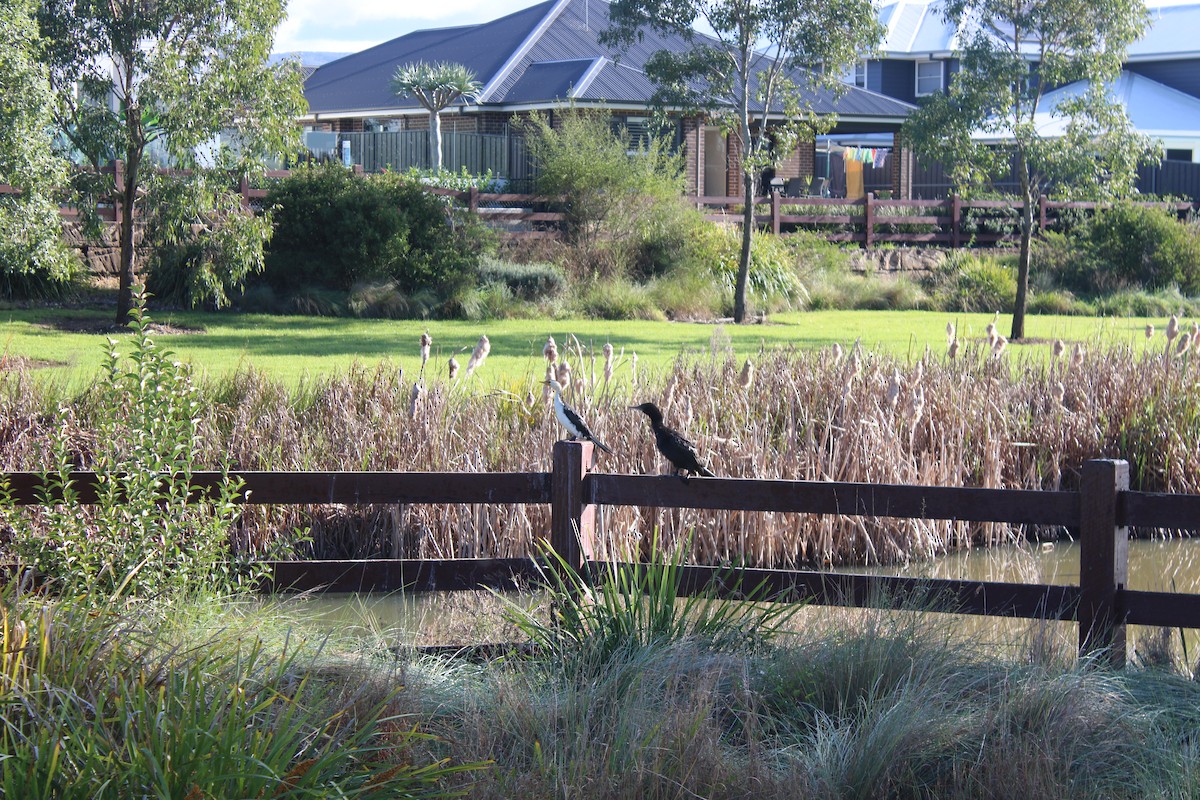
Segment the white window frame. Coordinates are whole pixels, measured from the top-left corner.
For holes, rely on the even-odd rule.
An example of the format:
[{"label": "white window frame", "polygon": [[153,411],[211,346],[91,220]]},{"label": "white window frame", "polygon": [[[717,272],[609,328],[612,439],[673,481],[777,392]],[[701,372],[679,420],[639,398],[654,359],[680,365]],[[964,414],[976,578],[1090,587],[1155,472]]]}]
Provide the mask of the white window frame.
[{"label": "white window frame", "polygon": [[[943,61],[927,59],[916,61],[914,70],[915,84],[915,96],[919,97],[932,95],[943,91],[945,84],[945,67]],[[937,78],[937,87],[932,90],[922,91],[922,78],[921,69],[923,65],[931,65],[936,65],[938,69]],[[927,83],[933,76],[924,76]]]},{"label": "white window frame", "polygon": [[855,87],[866,89],[867,85],[868,67],[866,59],[861,59],[848,66],[841,78],[842,82]]}]

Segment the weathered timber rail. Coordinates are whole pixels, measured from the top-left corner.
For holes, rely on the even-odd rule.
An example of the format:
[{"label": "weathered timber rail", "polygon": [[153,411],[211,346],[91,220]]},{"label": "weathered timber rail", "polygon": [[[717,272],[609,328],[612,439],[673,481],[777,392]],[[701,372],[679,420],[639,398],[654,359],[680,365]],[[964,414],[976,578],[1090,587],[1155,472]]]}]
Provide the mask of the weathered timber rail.
[{"label": "weathered timber rail", "polygon": [[[956,195],[937,200],[884,198],[869,192],[859,199],[820,197],[789,197],[776,192],[754,197],[756,226],[782,235],[794,230],[809,230],[831,242],[857,243],[866,249],[885,243],[954,248],[1017,242],[1017,213],[1024,205],[1016,200],[968,200]],[[477,187],[462,191],[427,186],[426,191],[456,200],[471,214],[497,228],[503,238],[562,238],[568,215],[562,212],[566,199],[529,194],[481,192]],[[743,196],[686,196],[709,220],[735,225],[742,223]],[[1105,203],[1053,201],[1043,195],[1036,200],[1035,221],[1039,233],[1057,227],[1063,210],[1094,213]],[[252,186],[247,178],[231,176],[231,184],[236,182],[242,205],[247,211],[259,206],[269,191],[261,186]],[[114,224],[121,219],[119,194],[101,200],[95,210],[101,220]],[[1164,208],[1182,216],[1200,209],[1200,203],[1176,202],[1143,202],[1136,205]],[[112,175],[116,187],[124,185],[124,163],[118,160],[99,170],[101,174]],[[289,177],[290,170],[271,170],[263,176],[269,181]],[[80,209],[63,206],[59,211],[65,219],[77,219]],[[0,183],[0,195],[19,193],[14,187]],[[156,170],[161,174],[187,175],[189,170]],[[353,166],[354,174],[364,175],[361,165]]]},{"label": "weathered timber rail", "polygon": [[[572,569],[596,566],[596,507],[615,505],[991,522],[1068,528],[1081,543],[1081,574],[1079,586],[908,578],[816,571],[686,566],[681,569],[680,596],[708,591],[739,598],[752,586],[777,601],[865,607],[916,601],[955,613],[1079,622],[1079,647],[1124,664],[1127,624],[1200,628],[1200,595],[1129,590],[1126,586],[1129,526],[1200,531],[1200,495],[1173,495],[1129,491],[1128,463],[1101,459],[1084,464],[1079,491],[1042,491],[721,478],[683,480],[673,477],[592,473],[592,444],[584,442],[557,442],[550,473],[233,472],[228,477],[244,482],[243,502],[257,504],[365,504],[369,503],[550,504],[549,544]],[[537,576],[532,559],[382,559],[359,561],[272,561],[264,591],[310,590],[351,591],[453,591],[486,587],[508,588]],[[20,505],[55,501],[36,473],[7,473],[12,500]],[[95,502],[94,475],[80,471],[70,477],[82,503]],[[194,474],[195,497],[201,498],[225,478],[220,472]]]}]

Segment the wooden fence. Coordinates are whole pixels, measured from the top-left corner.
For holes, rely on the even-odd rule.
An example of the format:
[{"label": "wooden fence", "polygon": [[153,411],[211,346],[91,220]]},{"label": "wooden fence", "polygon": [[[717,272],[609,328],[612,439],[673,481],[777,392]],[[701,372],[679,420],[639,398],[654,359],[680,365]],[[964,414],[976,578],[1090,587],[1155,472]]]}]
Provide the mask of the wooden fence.
[{"label": "wooden fence", "polygon": [[[1002,200],[967,201],[956,195],[943,200],[915,200],[880,198],[869,192],[859,200],[817,197],[788,197],[776,193],[755,198],[755,222],[761,229],[784,235],[799,230],[813,231],[829,241],[856,243],[867,249],[879,244],[890,243],[958,248],[1017,241],[1021,202]],[[461,191],[429,187],[430,192],[452,198],[507,238],[558,238],[563,236],[566,216],[561,210],[564,199],[529,194],[480,192],[477,188]],[[690,196],[686,199],[704,212],[707,220],[740,225],[743,198],[735,196]],[[1091,202],[1059,202],[1040,196],[1035,214],[1039,232],[1057,227],[1064,211],[1091,214],[1104,205]],[[238,187],[244,208],[254,208],[267,195],[267,188],[253,186],[243,177]],[[1200,209],[1200,203],[1140,203],[1170,210],[1182,217]],[[103,220],[114,222],[120,218],[118,199],[98,205],[97,210]],[[122,162],[116,161],[101,171],[112,174],[118,186],[122,183]],[[268,180],[288,177],[289,170],[267,172]],[[64,206],[60,211],[66,218],[78,217],[78,210]],[[13,193],[12,187],[0,184],[0,194]],[[354,165],[355,174],[364,174],[360,165]]]},{"label": "wooden fence", "polygon": [[[679,596],[711,591],[731,598],[760,585],[775,601],[863,607],[885,607],[915,600],[952,613],[1079,622],[1080,651],[1100,653],[1118,666],[1126,661],[1126,624],[1200,628],[1200,595],[1128,590],[1128,526],[1200,531],[1200,495],[1174,495],[1129,491],[1128,463],[1101,459],[1084,464],[1079,491],[1043,491],[722,478],[681,480],[676,477],[610,474],[589,471],[594,447],[588,442],[557,442],[550,473],[237,472],[229,477],[244,480],[247,504],[365,504],[369,503],[550,504],[549,543],[571,568],[583,570],[596,563],[596,508],[611,505],[952,520],[1066,527],[1080,540],[1081,566],[1079,586],[886,577],[833,572],[684,566]],[[265,590],[398,591],[452,591],[487,587],[506,589],[537,575],[531,559],[362,560],[358,561],[272,561]],[[13,499],[19,504],[38,504],[44,496],[37,473],[8,473]],[[94,502],[94,474],[77,473],[71,477],[83,503]],[[223,479],[219,472],[194,475],[197,497]]]}]

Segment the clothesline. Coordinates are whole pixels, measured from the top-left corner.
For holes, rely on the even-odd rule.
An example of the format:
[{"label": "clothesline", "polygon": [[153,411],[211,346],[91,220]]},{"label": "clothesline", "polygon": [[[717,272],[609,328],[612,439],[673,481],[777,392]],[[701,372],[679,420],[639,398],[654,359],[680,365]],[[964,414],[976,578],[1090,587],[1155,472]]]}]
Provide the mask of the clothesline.
[{"label": "clothesline", "polygon": [[881,168],[885,166],[890,152],[888,148],[867,148],[846,146],[844,149],[843,156],[845,162],[853,161],[865,163],[869,163],[876,168]]}]

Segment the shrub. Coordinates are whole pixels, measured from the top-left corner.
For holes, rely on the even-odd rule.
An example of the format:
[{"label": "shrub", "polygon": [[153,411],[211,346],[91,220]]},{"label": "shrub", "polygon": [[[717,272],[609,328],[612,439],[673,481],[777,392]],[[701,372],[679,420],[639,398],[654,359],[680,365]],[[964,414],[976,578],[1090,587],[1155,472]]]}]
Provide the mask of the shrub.
[{"label": "shrub", "polygon": [[[782,237],[766,234],[753,236],[747,287],[748,294],[767,306],[774,304],[791,305],[804,297],[805,291],[795,271],[795,255]],[[742,235],[736,228],[709,223],[699,230],[694,242],[691,257],[708,264],[714,275],[731,294],[734,290],[738,271]]]},{"label": "shrub", "polygon": [[655,303],[650,289],[620,278],[601,281],[589,281],[578,285],[571,303],[573,311],[587,317],[613,320],[632,319],[661,320],[665,316]]},{"label": "shrub", "polygon": [[[200,396],[188,368],[152,342],[148,319],[143,313],[145,294],[139,294],[132,318],[133,347],[127,361],[121,357],[111,339],[96,397],[95,452],[83,460],[70,446],[71,419],[57,429],[50,445],[54,466],[42,472],[43,495],[37,519],[14,515],[14,551],[61,593],[99,599],[115,594],[146,596],[193,586],[235,585],[242,577],[229,549],[229,530],[239,513],[235,500],[239,487],[230,480],[221,481],[205,502],[188,501],[201,428]],[[85,509],[70,474],[81,465],[97,474],[97,503]]]},{"label": "shrub", "polygon": [[1200,238],[1190,226],[1177,220],[1170,212],[1160,208],[1140,206],[1129,203],[1120,203],[1097,213],[1086,229],[1086,239],[1095,267],[1090,288],[1100,291],[1142,287],[1156,289],[1177,286],[1187,295],[1200,295]]},{"label": "shrub", "polygon": [[483,285],[496,284],[506,286],[514,297],[529,301],[555,296],[564,290],[566,282],[563,272],[555,265],[548,263],[539,263],[519,264],[488,257],[482,260],[479,269],[479,281]]},{"label": "shrub", "polygon": [[1005,262],[1012,260],[986,256],[979,256],[961,251],[954,251],[931,276],[932,291],[939,307],[945,310],[966,312],[1011,311],[1016,295],[1016,280],[1014,269]]},{"label": "shrub", "polygon": [[221,308],[230,305],[232,295],[239,291],[250,277],[261,272],[264,265],[264,248],[271,238],[272,218],[270,212],[254,215],[242,209],[240,196],[228,185],[228,175],[200,171],[186,177],[158,177],[148,184],[150,194],[146,207],[150,209],[145,240],[151,253],[146,276],[146,290],[159,300],[188,307],[206,306]]},{"label": "shrub", "polygon": [[492,245],[484,228],[407,178],[393,174],[357,176],[334,164],[300,169],[270,189],[266,203],[275,209],[276,233],[266,260],[265,280],[279,290],[300,285],[345,291],[360,281],[392,280],[407,295],[426,289],[446,298],[473,279],[480,255]]}]

